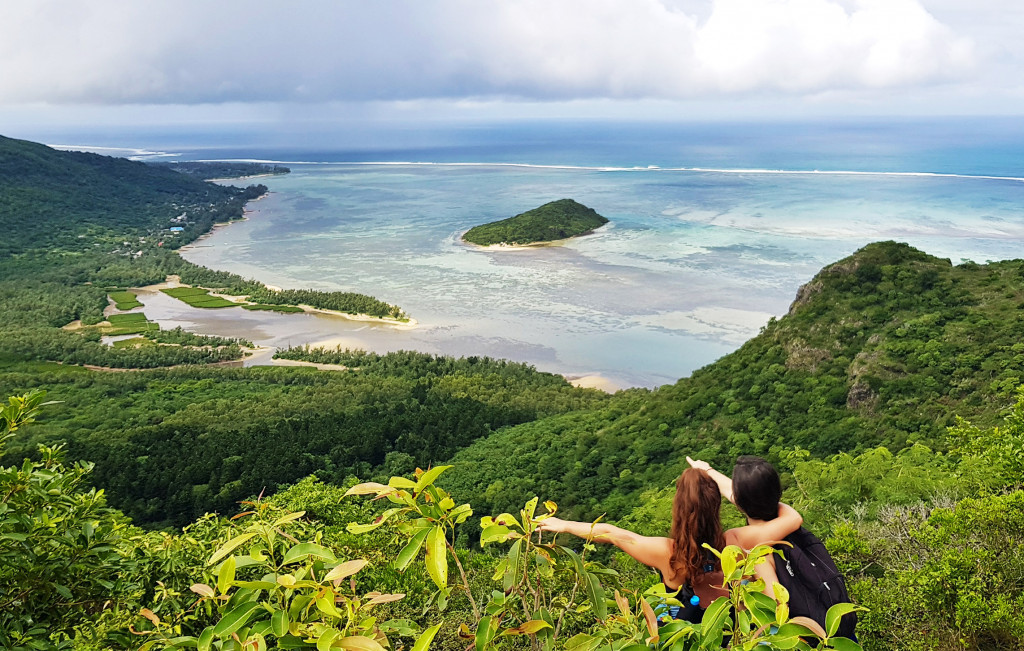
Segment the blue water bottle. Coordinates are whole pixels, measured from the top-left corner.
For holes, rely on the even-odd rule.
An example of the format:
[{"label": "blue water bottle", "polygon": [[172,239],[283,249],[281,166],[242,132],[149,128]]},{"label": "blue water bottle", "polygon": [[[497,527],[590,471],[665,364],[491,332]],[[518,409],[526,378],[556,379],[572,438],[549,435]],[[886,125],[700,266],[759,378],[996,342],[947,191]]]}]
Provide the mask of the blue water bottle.
[{"label": "blue water bottle", "polygon": [[675,617],[675,618],[693,622],[699,622],[701,612],[700,603],[700,597],[694,594],[689,597],[688,602]]}]

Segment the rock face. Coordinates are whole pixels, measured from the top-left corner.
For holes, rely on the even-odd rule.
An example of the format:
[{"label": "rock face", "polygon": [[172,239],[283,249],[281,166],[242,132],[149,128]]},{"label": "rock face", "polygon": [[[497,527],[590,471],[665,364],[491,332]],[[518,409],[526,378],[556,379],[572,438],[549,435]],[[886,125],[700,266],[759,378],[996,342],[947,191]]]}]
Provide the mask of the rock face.
[{"label": "rock face", "polygon": [[796,312],[798,308],[810,301],[811,298],[823,289],[823,284],[819,279],[799,286],[796,296],[789,309],[788,314],[792,315]]},{"label": "rock face", "polygon": [[570,199],[560,199],[510,218],[474,227],[463,236],[464,241],[483,246],[498,245],[522,245],[544,243],[584,235],[605,224],[610,221],[592,209]]}]

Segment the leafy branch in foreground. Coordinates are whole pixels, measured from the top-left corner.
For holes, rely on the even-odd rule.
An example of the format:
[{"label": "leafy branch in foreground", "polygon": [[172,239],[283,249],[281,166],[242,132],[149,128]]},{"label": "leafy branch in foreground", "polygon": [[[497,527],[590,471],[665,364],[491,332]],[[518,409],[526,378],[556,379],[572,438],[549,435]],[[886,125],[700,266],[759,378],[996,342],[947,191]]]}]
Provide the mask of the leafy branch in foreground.
[{"label": "leafy branch in foreground", "polygon": [[413,650],[426,650],[442,625],[438,624],[423,631],[411,620],[378,621],[371,613],[376,606],[400,600],[405,594],[358,593],[354,576],[368,564],[364,559],[342,560],[322,542],[319,532],[311,542],[301,542],[285,530],[302,518],[305,512],[288,513],[262,502],[246,502],[253,509],[236,517],[251,517],[249,525],[218,548],[206,563],[216,580],[192,585],[190,590],[200,597],[191,610],[215,620],[197,635],[182,634],[183,625],[200,618],[190,611],[178,616],[174,622],[165,622],[148,608],[139,613],[150,624],[136,634],[151,637],[139,651],[155,648],[246,649],[261,651],[268,648],[294,649],[315,647],[320,650],[334,648],[381,651],[391,646],[388,635],[418,637]]}]

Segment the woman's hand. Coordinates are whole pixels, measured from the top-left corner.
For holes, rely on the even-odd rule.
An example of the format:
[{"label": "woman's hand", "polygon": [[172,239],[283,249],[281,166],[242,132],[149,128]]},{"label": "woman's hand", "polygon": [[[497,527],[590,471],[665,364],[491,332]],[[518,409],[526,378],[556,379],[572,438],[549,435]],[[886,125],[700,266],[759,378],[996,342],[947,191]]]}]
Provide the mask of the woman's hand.
[{"label": "woman's hand", "polygon": [[689,464],[692,468],[708,471],[713,470],[708,462],[700,460],[695,460],[687,456],[686,459]]},{"label": "woman's hand", "polygon": [[552,517],[539,521],[537,524],[537,529],[544,532],[557,533],[566,533],[568,530],[567,526],[571,523],[556,517]]}]

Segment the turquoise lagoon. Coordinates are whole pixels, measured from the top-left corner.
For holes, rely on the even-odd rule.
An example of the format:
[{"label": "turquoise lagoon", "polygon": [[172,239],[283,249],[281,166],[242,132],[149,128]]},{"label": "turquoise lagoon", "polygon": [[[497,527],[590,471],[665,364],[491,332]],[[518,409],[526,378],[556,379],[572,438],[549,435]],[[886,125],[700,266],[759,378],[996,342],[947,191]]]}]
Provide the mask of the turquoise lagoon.
[{"label": "turquoise lagoon", "polygon": [[[160,321],[201,331],[241,332],[268,346],[326,342],[381,351],[412,349],[431,353],[503,357],[572,376],[599,374],[621,387],[667,384],[737,348],[772,318],[785,314],[799,286],[824,266],[875,240],[899,240],[956,263],[1020,257],[1024,231],[1024,130],[1013,124],[980,126],[966,122],[908,124],[876,123],[839,125],[783,125],[645,126],[611,132],[598,127],[522,126],[431,135],[408,131],[412,143],[318,150],[237,144],[190,148],[175,142],[184,157],[281,161],[293,169],[290,175],[262,179],[272,194],[250,205],[249,219],[219,230],[183,254],[193,262],[242,274],[272,285],[363,292],[403,307],[420,325],[411,330],[325,317],[273,315],[230,310],[201,314],[168,304],[146,306]],[[522,250],[484,250],[461,243],[460,234],[474,225],[510,216],[564,196],[585,203],[612,221],[596,233],[555,246]]]}]

